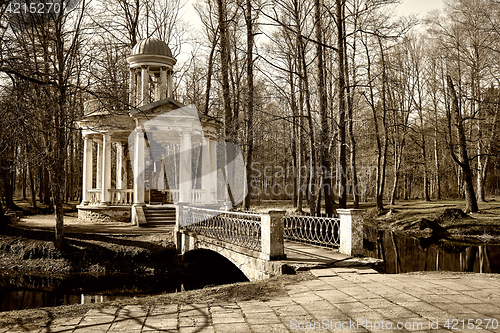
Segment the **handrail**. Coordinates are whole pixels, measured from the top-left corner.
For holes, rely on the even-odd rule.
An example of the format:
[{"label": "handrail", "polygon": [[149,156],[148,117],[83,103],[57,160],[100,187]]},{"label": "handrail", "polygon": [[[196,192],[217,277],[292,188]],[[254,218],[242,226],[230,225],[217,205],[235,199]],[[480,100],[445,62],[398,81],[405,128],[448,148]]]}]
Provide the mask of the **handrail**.
[{"label": "handrail", "polygon": [[284,217],[283,221],[284,227],[284,237],[289,240],[298,242],[302,242],[330,248],[340,246],[340,218],[317,217],[294,215],[289,215]]},{"label": "handrail", "polygon": [[261,216],[257,214],[252,214],[223,211],[193,207],[189,207],[181,206],[179,213],[180,213],[181,227],[199,234],[225,241],[233,244],[255,250],[261,251]]}]

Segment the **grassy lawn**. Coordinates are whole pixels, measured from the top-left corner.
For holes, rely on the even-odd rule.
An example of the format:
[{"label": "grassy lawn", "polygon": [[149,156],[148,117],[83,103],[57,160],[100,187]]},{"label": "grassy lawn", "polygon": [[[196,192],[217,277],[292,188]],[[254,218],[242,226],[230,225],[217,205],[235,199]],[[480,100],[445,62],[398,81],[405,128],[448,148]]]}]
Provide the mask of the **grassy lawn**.
[{"label": "grassy lawn", "polygon": [[[460,209],[465,212],[465,200],[459,199],[434,200],[428,202],[420,200],[415,200],[399,201],[394,205],[385,204],[386,211],[382,214],[378,213],[374,203],[371,202],[359,204],[361,208],[366,210],[365,219],[365,225],[381,228],[393,229],[399,231],[403,231],[416,234],[429,232],[429,230],[420,231],[420,222],[422,219],[435,220],[453,236],[462,237],[472,236],[476,238],[482,237],[486,241],[498,240],[500,235],[500,198],[489,198],[487,203],[479,203],[479,213],[469,213],[467,217],[460,218],[444,215],[445,209]],[[252,202],[252,210],[260,212],[265,212],[271,209],[282,209],[292,212],[295,210],[291,200],[268,200],[270,201]],[[304,203],[304,212],[310,211]],[[347,208],[352,207],[352,203],[350,201]]]}]

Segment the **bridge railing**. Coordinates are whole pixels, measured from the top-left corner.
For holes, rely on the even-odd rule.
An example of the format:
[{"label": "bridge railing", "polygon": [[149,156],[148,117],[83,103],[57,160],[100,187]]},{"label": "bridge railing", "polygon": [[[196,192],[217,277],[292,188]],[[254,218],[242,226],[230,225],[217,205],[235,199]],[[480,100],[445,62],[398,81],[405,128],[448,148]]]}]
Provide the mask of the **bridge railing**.
[{"label": "bridge railing", "polygon": [[261,251],[261,216],[257,214],[252,214],[214,210],[202,208],[182,206],[181,211],[181,227],[194,232],[198,234],[218,239],[233,244],[254,250]]},{"label": "bridge railing", "polygon": [[343,254],[350,255],[363,255],[363,215],[365,211],[361,209],[337,209],[338,218],[299,216],[290,215],[283,218],[284,236],[285,239],[312,244],[324,247],[338,247],[338,251]]},{"label": "bridge railing", "polygon": [[340,244],[340,239],[339,235],[340,229],[340,218],[319,217],[295,215],[286,215],[283,220],[284,228],[284,235],[285,239],[297,242],[302,242],[329,248],[338,247]]},{"label": "bridge railing", "polygon": [[178,231],[189,231],[201,235],[209,237],[255,251],[260,252],[259,258],[270,260],[285,259],[282,221],[285,211],[271,211],[267,214],[260,214],[235,212],[179,205],[177,209],[177,220],[176,227]]}]

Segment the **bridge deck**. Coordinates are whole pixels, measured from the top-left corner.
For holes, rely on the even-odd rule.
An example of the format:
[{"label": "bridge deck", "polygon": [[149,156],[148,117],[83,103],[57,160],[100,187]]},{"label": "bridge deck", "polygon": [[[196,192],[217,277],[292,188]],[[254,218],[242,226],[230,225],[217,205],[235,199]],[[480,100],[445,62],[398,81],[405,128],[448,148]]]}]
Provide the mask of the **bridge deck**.
[{"label": "bridge deck", "polygon": [[285,241],[285,252],[287,256],[285,263],[299,269],[304,269],[330,267],[363,266],[371,266],[377,263],[378,259],[368,258],[351,257],[338,253],[337,251],[307,244]]}]

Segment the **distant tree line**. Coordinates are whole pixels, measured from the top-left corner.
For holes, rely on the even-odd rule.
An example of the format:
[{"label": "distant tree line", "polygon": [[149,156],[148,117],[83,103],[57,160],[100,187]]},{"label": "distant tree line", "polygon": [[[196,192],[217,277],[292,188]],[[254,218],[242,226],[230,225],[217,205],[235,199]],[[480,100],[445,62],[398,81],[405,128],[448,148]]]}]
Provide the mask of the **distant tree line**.
[{"label": "distant tree line", "polygon": [[498,152],[500,18],[499,6],[494,0],[460,0],[447,4],[443,12],[436,12],[419,23],[415,18],[397,17],[392,13],[398,1],[374,0],[198,0],[195,7],[202,21],[201,33],[188,35],[188,26],[179,16],[183,1],[118,0],[94,1],[82,0],[67,10],[41,15],[8,15],[8,1],[0,4],[0,213],[7,209],[15,209],[14,195],[30,198],[34,208],[40,201],[54,206],[59,244],[62,244],[63,202],[81,199],[82,145],[81,135],[74,123],[83,115],[84,100],[98,97],[111,111],[127,109],[129,73],[125,58],[138,40],[153,36],[166,41],[177,57],[189,42],[194,46],[187,61],[175,68],[175,98],[186,104],[195,104],[200,112],[221,119],[225,125],[221,138],[241,145],[245,157],[249,195],[243,204],[248,208],[255,199],[292,199],[299,212],[307,208],[314,214],[333,214],[333,207],[358,207],[363,202],[374,202],[380,211],[399,200],[414,199],[466,198],[467,211],[477,211],[477,202],[498,194],[500,176]]}]

